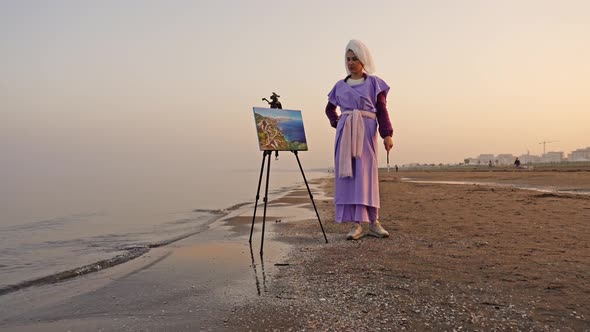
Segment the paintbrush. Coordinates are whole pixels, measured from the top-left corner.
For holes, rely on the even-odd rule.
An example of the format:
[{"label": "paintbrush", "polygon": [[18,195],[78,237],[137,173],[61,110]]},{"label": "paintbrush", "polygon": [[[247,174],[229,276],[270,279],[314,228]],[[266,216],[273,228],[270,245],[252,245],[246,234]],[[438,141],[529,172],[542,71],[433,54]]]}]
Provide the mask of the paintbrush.
[{"label": "paintbrush", "polygon": [[387,151],[387,171],[389,174],[390,168],[389,155],[389,151]]}]

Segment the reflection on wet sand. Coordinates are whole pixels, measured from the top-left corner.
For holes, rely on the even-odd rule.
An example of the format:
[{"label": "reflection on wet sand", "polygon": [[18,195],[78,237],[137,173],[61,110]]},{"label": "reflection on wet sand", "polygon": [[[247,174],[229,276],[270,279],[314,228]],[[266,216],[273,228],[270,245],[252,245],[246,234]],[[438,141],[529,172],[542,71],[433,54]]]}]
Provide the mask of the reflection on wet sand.
[{"label": "reflection on wet sand", "polygon": [[219,262],[222,261],[226,264],[238,264],[243,260],[238,253],[243,250],[243,246],[239,243],[235,243],[228,241],[220,241],[218,242],[205,242],[188,246],[185,246],[175,249],[175,259],[188,259],[192,262],[199,261],[215,261]]},{"label": "reflection on wet sand", "polygon": [[[250,245],[249,247],[251,256],[252,266],[254,273],[256,287],[257,291],[257,295],[260,296],[261,294],[260,283],[257,270],[252,246]],[[266,294],[267,291],[266,284],[266,277],[264,267],[264,259],[262,255],[260,257],[261,272],[262,278],[263,290]]]},{"label": "reflection on wet sand", "polygon": [[569,188],[565,189],[561,188],[545,186],[537,186],[520,184],[510,183],[487,182],[469,181],[448,181],[426,180],[416,180],[412,178],[401,178],[401,182],[405,182],[423,184],[438,184],[461,185],[480,185],[498,187],[510,188],[535,191],[547,193],[577,194],[580,195],[590,195],[590,188]]}]

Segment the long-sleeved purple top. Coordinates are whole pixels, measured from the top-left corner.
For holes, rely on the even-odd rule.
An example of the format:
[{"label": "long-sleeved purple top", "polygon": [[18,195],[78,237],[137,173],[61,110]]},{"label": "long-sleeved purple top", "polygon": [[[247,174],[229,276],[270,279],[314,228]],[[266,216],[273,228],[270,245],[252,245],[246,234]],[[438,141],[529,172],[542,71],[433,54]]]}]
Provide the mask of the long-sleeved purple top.
[{"label": "long-sleeved purple top", "polygon": [[[388,88],[385,90],[377,94],[375,106],[379,133],[382,138],[384,138],[388,136],[392,136],[393,130],[391,122],[389,116],[387,108],[387,96]],[[336,111],[337,105],[336,105],[330,101],[326,104],[325,112],[329,120],[332,127],[336,128],[339,118],[339,116]],[[345,83],[347,78],[341,82]],[[365,80],[368,78],[365,76]]]}]

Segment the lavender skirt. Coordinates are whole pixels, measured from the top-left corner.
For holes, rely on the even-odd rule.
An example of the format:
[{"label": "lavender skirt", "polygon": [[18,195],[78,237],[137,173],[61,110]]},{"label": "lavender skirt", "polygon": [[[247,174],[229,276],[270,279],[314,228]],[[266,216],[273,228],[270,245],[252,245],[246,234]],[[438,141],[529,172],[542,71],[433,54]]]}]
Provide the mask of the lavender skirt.
[{"label": "lavender skirt", "polygon": [[360,223],[361,222],[367,222],[374,223],[378,218],[378,208],[373,207],[360,204],[352,205],[354,204],[337,204],[336,207],[336,219],[335,217],[337,223],[350,222]]}]

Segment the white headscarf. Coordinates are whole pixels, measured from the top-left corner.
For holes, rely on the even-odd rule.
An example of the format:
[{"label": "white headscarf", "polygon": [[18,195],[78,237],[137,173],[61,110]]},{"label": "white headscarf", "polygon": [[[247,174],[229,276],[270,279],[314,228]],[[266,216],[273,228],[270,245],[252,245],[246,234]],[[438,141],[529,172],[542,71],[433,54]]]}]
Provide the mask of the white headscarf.
[{"label": "white headscarf", "polygon": [[363,65],[365,73],[371,74],[375,72],[375,65],[373,59],[369,50],[366,45],[362,42],[358,40],[354,40],[350,40],[345,50],[345,67],[348,74],[350,74],[346,60],[346,53],[350,50],[353,52]]}]

